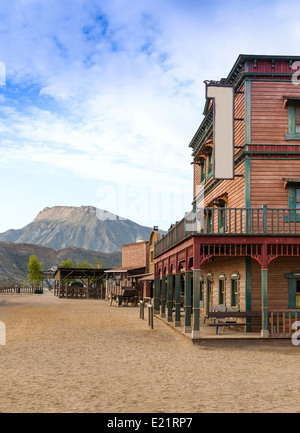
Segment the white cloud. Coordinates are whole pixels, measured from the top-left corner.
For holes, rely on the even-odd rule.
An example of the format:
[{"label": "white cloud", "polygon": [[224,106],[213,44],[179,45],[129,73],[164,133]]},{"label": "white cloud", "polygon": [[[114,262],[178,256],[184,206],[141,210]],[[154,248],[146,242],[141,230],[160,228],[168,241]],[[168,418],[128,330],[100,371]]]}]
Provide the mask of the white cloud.
[{"label": "white cloud", "polygon": [[[188,145],[201,121],[204,102],[204,80],[226,77],[239,53],[282,54],[298,53],[300,36],[297,18],[300,7],[295,1],[238,2],[230,0],[226,3],[219,1],[142,0],[138,2],[119,0],[85,1],[73,0],[42,2],[38,0],[11,2],[0,0],[1,19],[0,32],[0,61],[5,62],[8,84],[0,90],[0,130],[3,138],[0,147],[0,164],[20,168],[25,165],[34,169],[41,165],[73,176],[95,180],[96,184],[110,182],[114,185],[116,181],[144,188],[151,185],[154,190],[173,187],[179,189],[183,185],[192,188],[192,171],[190,150]],[[35,93],[30,91],[31,86],[37,89]]]}]

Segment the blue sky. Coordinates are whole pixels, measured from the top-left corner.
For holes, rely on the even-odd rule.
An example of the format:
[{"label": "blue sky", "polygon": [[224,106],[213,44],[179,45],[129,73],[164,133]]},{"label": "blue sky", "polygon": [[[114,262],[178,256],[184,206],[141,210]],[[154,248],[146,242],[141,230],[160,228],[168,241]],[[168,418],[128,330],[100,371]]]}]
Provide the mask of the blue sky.
[{"label": "blue sky", "polygon": [[219,79],[227,75],[239,54],[275,54],[300,55],[299,1],[255,1],[137,0],[47,0],[0,0],[0,61],[5,67],[5,77],[0,77],[0,172],[2,198],[0,232],[13,228],[20,228],[30,223],[43,207],[92,205],[133,220],[140,224],[165,229],[191,209],[192,193],[192,180],[191,150],[188,145],[203,118],[204,79]]}]

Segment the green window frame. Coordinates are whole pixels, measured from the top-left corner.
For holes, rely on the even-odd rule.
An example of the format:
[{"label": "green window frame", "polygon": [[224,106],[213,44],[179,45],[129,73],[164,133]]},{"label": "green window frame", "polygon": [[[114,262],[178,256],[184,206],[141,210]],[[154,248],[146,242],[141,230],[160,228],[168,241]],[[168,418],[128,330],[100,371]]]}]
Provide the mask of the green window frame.
[{"label": "green window frame", "polygon": [[213,304],[213,274],[210,270],[206,275],[206,313],[208,313],[209,312],[211,307]]},{"label": "green window frame", "polygon": [[288,129],[289,133],[285,134],[285,139],[288,140],[300,140],[300,100],[297,100],[293,101],[289,101],[288,110]]},{"label": "green window frame", "polygon": [[206,178],[206,162],[204,158],[201,158],[200,161],[200,183],[204,183]]},{"label": "green window frame", "polygon": [[226,277],[224,273],[221,273],[219,276],[219,305],[225,305],[226,284]]},{"label": "green window frame", "polygon": [[[296,222],[300,222],[300,187],[300,183],[292,183],[288,185],[288,197],[289,207],[290,209],[299,209],[299,211],[297,210],[296,211]],[[295,212],[291,212],[289,213],[291,214],[286,216],[286,221],[294,222],[295,215],[294,214]]]},{"label": "green window frame", "polygon": [[212,161],[212,148],[210,148],[207,152],[207,179],[208,179],[212,176],[213,172]]},{"label": "green window frame", "polygon": [[226,201],[222,200],[219,200],[218,207],[222,209],[219,209],[219,219],[218,217],[219,225],[219,232],[222,233],[226,232],[227,228],[227,224],[226,211],[227,204]]},{"label": "green window frame", "polygon": [[240,274],[237,272],[233,272],[230,277],[230,295],[231,307],[238,307],[239,305],[239,288]]},{"label": "green window frame", "polygon": [[[285,274],[285,278],[288,279],[289,297],[289,301],[288,308],[291,309],[299,309],[300,311],[300,270],[298,271],[294,271],[290,273]],[[294,313],[292,313],[292,317],[295,317]]]},{"label": "green window frame", "polygon": [[200,307],[203,308],[204,306],[204,276],[202,275],[200,275]]}]

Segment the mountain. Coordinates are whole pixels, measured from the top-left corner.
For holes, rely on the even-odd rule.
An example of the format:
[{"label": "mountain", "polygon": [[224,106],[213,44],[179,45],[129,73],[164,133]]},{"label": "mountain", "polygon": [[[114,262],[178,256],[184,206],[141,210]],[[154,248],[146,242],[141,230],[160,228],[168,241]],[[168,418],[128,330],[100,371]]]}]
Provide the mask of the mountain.
[{"label": "mountain", "polygon": [[81,248],[69,247],[56,251],[51,248],[32,244],[5,242],[0,242],[0,286],[15,284],[23,284],[27,276],[28,271],[27,266],[30,255],[36,255],[39,261],[44,261],[44,270],[48,270],[55,267],[56,268],[62,260],[64,261],[70,258],[73,262],[74,266],[76,266],[78,261],[86,260],[91,264],[96,264],[97,259],[101,259],[105,261],[104,267],[109,268],[120,265],[122,259],[122,255],[120,251],[109,253],[103,253],[96,251],[88,250]]},{"label": "mountain", "polygon": [[56,250],[72,246],[89,250],[105,252],[121,251],[123,244],[133,243],[142,240],[148,240],[152,229],[148,227],[142,226],[128,219],[122,218],[107,211],[90,206],[73,207],[59,206],[51,207],[47,207],[41,211],[31,223],[20,229],[16,230],[12,229],[0,234],[0,241],[6,241],[16,243],[27,243],[46,246]]}]

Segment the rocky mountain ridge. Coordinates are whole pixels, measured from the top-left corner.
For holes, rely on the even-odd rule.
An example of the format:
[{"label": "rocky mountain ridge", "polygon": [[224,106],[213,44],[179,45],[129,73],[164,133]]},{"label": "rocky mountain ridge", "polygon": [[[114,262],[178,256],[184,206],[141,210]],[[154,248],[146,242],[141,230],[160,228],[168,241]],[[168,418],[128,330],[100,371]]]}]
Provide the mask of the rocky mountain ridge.
[{"label": "rocky mountain ridge", "polygon": [[123,218],[104,210],[91,206],[71,207],[73,206],[55,206],[51,208],[47,207],[40,212],[32,222],[20,229],[12,229],[0,234],[0,241],[4,241],[16,243],[26,243],[46,246],[56,250],[69,247],[71,246],[95,251],[108,252],[121,251],[123,244],[132,243],[143,240],[148,240],[151,232],[153,228],[142,226],[128,219]]}]

